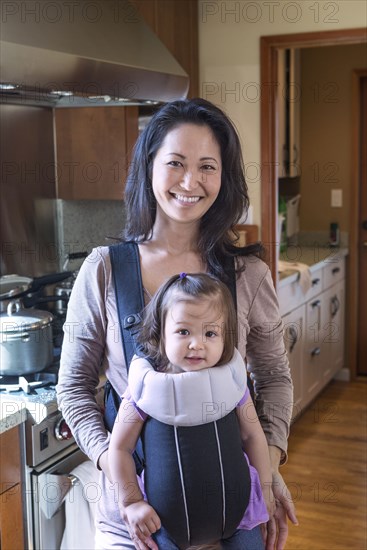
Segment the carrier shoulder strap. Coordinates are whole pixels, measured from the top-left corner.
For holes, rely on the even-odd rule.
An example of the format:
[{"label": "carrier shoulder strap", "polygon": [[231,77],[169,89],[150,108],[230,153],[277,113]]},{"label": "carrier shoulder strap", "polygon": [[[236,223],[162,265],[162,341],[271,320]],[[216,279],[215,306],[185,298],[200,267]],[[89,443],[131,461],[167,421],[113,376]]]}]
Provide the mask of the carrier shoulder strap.
[{"label": "carrier shoulder strap", "polygon": [[136,352],[136,343],[134,338],[133,327],[141,320],[141,313],[144,307],[144,299],[138,245],[134,242],[123,242],[109,247],[110,257],[118,312],[119,316],[121,337],[127,370],[128,370],[133,356]]}]

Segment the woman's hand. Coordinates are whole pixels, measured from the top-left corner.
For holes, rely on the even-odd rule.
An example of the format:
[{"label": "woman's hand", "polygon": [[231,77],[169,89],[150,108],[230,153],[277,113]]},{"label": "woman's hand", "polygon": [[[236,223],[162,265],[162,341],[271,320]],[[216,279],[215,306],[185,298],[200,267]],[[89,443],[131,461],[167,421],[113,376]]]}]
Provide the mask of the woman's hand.
[{"label": "woman's hand", "polygon": [[137,550],[145,550],[149,549],[154,550],[158,550],[158,547],[151,537],[151,534],[155,533],[161,526],[160,518],[152,507],[145,500],[140,500],[140,501],[130,504],[121,511],[123,518],[132,540]]},{"label": "woman's hand", "polygon": [[288,531],[287,516],[293,524],[298,525],[295,507],[290,493],[281,475],[277,469],[273,473],[273,480],[272,487],[275,503],[275,511],[265,526],[265,536],[266,550],[283,550],[288,536]]},{"label": "woman's hand", "polygon": [[270,483],[267,483],[262,489],[263,496],[269,516],[269,518],[272,518],[275,513],[276,509],[276,504],[274,495]]}]

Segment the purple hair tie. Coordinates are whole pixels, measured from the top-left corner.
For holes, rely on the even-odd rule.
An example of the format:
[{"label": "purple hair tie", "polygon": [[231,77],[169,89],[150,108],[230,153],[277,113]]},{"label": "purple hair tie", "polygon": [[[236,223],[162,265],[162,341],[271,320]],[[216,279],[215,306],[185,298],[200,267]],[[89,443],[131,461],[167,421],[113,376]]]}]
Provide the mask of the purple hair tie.
[{"label": "purple hair tie", "polygon": [[180,273],[179,277],[181,278],[179,279],[184,279],[187,275],[185,272],[181,272],[183,273]]}]

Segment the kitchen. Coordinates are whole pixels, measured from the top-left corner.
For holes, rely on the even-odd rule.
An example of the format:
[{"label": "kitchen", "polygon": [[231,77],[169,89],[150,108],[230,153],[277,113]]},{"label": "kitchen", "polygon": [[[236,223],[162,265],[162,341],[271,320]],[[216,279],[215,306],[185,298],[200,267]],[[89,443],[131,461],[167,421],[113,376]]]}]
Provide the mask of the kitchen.
[{"label": "kitchen", "polygon": [[[201,81],[201,91],[208,91],[208,82],[227,82],[226,90],[230,91],[232,82],[237,78],[239,82],[259,82],[258,70],[260,65],[258,59],[259,53],[258,36],[280,33],[314,31],[320,30],[322,24],[310,18],[311,10],[304,11],[304,16],[297,25],[285,18],[271,21],[266,19],[265,3],[263,7],[263,18],[257,22],[251,9],[255,9],[253,3],[243,3],[247,8],[247,18],[243,17],[236,21],[237,14],[231,15],[230,10],[223,9],[230,4],[236,9],[239,3],[201,2],[199,6],[199,54]],[[70,196],[65,199],[58,199],[55,206],[62,228],[58,228],[59,235],[58,247],[45,254],[48,263],[45,271],[51,272],[61,270],[68,253],[89,250],[94,243],[105,243],[105,236],[116,237],[121,229],[123,205],[119,195],[107,200],[90,201],[90,197],[75,198]],[[219,97],[218,104],[224,106],[236,122],[243,137],[246,157],[260,166],[260,154],[259,103],[255,101],[236,102],[234,96],[227,93],[225,105]],[[327,21],[323,24],[323,29],[358,27],[363,16],[354,15],[355,19],[350,20],[354,10],[346,14],[340,1],[338,24]],[[38,236],[51,235],[53,216],[47,212],[47,204],[43,203],[38,206],[41,215],[36,218],[47,224],[47,229],[32,226],[35,242],[39,243]],[[252,201],[254,208],[254,223],[260,225],[261,215],[259,181],[251,177],[249,181]],[[152,14],[159,31],[166,32],[166,40],[174,40],[164,22],[164,17],[169,17],[166,11]],[[25,254],[23,249],[24,271],[21,275],[42,275],[44,271],[32,273],[29,269],[30,253]],[[213,47],[218,32],[225,33],[225,47],[218,51]],[[23,242],[24,236],[20,234],[16,237],[10,235],[9,242]],[[7,259],[16,257],[21,251],[11,249]],[[245,41],[250,41],[244,49],[242,33],[245,27],[247,33]],[[106,167],[111,170],[114,162],[107,158]],[[89,176],[90,180],[96,178],[91,164]],[[75,159],[67,157],[64,161],[68,167]],[[112,193],[119,192],[112,177]],[[289,20],[293,18],[290,5],[286,13]],[[95,156],[90,156],[85,162],[95,162]],[[234,54],[241,56],[239,62],[233,59]],[[190,74],[189,68],[180,60],[186,71]],[[13,267],[3,273],[15,272]],[[46,195],[45,201],[55,199]],[[21,220],[25,217],[22,211],[19,214]],[[159,19],[163,17],[163,22],[160,27]],[[70,267],[77,269],[77,262]],[[29,142],[25,147],[25,151],[29,150]],[[49,250],[47,242],[43,250]],[[49,243],[57,242],[51,237]],[[50,188],[46,180],[47,193]],[[361,8],[357,5],[355,14]],[[191,41],[195,47],[195,41],[192,37]],[[62,109],[54,109],[58,114]],[[89,181],[90,189],[94,181]],[[219,12],[214,13],[219,5]],[[22,134],[19,126],[18,135]],[[29,230],[24,232],[29,237]],[[324,16],[329,13],[325,9]],[[216,99],[207,95],[208,99]]]}]

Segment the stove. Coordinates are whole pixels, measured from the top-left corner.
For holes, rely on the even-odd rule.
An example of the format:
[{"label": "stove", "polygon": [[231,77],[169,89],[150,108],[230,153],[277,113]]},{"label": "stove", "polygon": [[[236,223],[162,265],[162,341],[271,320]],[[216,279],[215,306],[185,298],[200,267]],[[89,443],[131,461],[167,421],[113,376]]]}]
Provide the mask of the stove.
[{"label": "stove", "polygon": [[[8,377],[0,376],[0,404],[2,416],[26,409],[27,419],[22,427],[24,452],[22,458],[24,477],[24,487],[25,529],[27,534],[26,549],[31,550],[47,550],[60,547],[66,522],[64,502],[67,498],[71,487],[79,482],[73,474],[75,468],[88,459],[77,446],[70,430],[57,406],[56,387],[58,377],[59,363],[56,359],[54,364],[44,371],[22,377]],[[97,392],[97,400],[102,406],[104,390],[105,377],[101,376]],[[74,513],[78,513],[77,508]]]},{"label": "stove", "polygon": [[[24,407],[27,411],[27,418],[25,426],[26,448],[26,464],[30,466],[36,466],[75,443],[70,430],[57,407],[56,386],[58,377],[59,363],[57,360],[52,366],[41,372],[30,375],[16,377],[0,376],[0,404],[3,416],[16,412]],[[99,385],[97,389],[97,399],[101,406],[103,405],[103,391],[106,377],[101,376]]]},{"label": "stove", "polygon": [[3,415],[15,412],[24,407],[27,412],[27,419],[25,425],[26,455],[25,459],[27,466],[36,466],[74,443],[74,439],[70,431],[67,427],[57,406],[56,391],[57,377],[59,365],[56,363],[46,371],[29,375],[16,377],[0,376],[0,402]]}]

